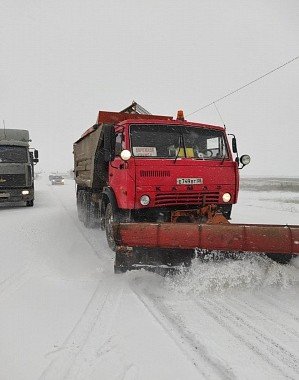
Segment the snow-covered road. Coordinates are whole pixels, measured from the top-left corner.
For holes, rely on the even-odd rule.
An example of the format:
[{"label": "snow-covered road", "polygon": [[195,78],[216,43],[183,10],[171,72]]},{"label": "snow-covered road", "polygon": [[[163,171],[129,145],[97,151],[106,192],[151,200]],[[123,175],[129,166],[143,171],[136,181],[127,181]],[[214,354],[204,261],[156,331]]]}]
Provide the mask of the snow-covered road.
[{"label": "snow-covered road", "polygon": [[[36,202],[33,208],[0,206],[0,380],[65,379],[172,379],[299,379],[299,267],[297,258],[291,265],[282,266],[264,257],[248,256],[241,260],[228,260],[213,262],[195,261],[188,273],[165,278],[142,270],[119,275],[113,274],[113,253],[108,249],[103,231],[85,229],[77,218],[75,202],[75,186],[73,180],[67,180],[65,186],[52,186],[43,178],[36,181]],[[299,224],[298,203],[287,203],[286,198],[295,198],[299,194],[274,194],[242,191],[240,201],[233,211],[233,222],[280,223]]]}]

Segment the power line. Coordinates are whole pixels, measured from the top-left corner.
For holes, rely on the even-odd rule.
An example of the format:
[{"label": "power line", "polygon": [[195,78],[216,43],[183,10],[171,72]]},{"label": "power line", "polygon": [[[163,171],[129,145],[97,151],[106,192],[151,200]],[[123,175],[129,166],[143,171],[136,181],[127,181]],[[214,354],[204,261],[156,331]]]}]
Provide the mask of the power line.
[{"label": "power line", "polygon": [[219,98],[200,108],[192,112],[185,116],[189,116],[194,114],[216,103],[239,91],[250,85],[280,69],[283,67],[296,60],[299,58],[299,56],[296,57],[275,68],[259,77],[244,85]]}]

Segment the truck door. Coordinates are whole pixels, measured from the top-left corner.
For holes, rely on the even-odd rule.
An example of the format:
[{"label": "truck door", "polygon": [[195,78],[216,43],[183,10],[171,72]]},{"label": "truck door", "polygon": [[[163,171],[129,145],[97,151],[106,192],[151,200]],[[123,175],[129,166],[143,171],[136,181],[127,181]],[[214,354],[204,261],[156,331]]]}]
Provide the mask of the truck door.
[{"label": "truck door", "polygon": [[134,202],[135,191],[134,182],[134,177],[129,175],[130,169],[134,162],[125,162],[121,159],[120,154],[123,149],[125,149],[125,138],[124,134],[122,130],[117,130],[116,133],[115,156],[114,160],[110,162],[109,171],[109,183],[113,190],[115,194],[117,202],[119,208],[126,209],[133,208]]}]

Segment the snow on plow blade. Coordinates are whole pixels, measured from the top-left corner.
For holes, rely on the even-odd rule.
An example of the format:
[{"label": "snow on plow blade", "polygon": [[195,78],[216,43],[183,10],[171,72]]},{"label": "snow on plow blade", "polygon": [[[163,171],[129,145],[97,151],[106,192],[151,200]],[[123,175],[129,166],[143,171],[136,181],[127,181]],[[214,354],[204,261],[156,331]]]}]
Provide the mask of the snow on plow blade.
[{"label": "snow on plow blade", "polygon": [[114,223],[114,232],[117,246],[157,248],[172,248],[193,249],[197,248],[211,250],[247,252],[282,254],[290,254],[299,255],[299,226],[295,225],[291,226],[272,225],[240,224],[209,224],[175,223]]}]

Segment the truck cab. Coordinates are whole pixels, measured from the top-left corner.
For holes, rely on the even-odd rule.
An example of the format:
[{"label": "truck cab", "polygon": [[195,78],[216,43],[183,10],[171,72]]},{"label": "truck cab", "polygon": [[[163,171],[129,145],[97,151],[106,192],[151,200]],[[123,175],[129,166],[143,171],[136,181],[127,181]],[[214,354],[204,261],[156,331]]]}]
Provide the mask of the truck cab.
[{"label": "truck cab", "polygon": [[[158,219],[165,221],[171,221],[171,212],[184,209],[189,210],[211,204],[216,204],[223,214],[229,219],[231,212],[232,204],[237,203],[239,181],[238,164],[233,157],[224,128],[210,125],[186,122],[182,120],[167,121],[135,120],[127,120],[115,126],[115,155],[109,166],[109,186],[114,194],[117,205],[120,209],[131,209],[135,219]],[[128,151],[129,159],[123,159],[124,151]]]},{"label": "truck cab", "polygon": [[21,202],[25,202],[26,206],[33,206],[34,202],[34,164],[38,162],[38,150],[30,150],[29,145],[29,133],[27,130],[13,129],[0,129],[0,203]]}]

